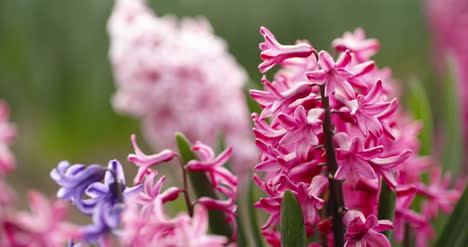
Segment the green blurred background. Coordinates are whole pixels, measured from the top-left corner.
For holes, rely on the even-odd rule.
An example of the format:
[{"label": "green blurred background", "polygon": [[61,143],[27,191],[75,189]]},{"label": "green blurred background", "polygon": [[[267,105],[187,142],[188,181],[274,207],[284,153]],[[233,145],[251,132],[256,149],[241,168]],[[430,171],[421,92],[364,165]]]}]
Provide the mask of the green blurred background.
[{"label": "green blurred background", "polygon": [[[33,187],[51,194],[57,188],[49,178],[49,171],[61,160],[67,159],[72,162],[105,164],[109,159],[117,158],[123,161],[132,150],[129,140],[130,133],[139,133],[139,123],[135,120],[114,113],[110,104],[110,98],[115,90],[107,54],[109,44],[105,25],[113,4],[113,0],[0,0],[0,98],[4,99],[11,105],[12,121],[18,125],[19,135],[13,147],[18,160],[17,171],[8,179],[21,191]],[[282,43],[292,43],[297,39],[309,39],[317,49],[329,49],[331,41],[346,31],[361,27],[365,28],[368,36],[381,40],[381,51],[375,58],[380,67],[389,66],[393,69],[395,76],[404,81],[411,77],[417,77],[433,96],[435,83],[431,60],[431,45],[424,14],[423,1],[413,0],[238,0],[151,0],[151,5],[157,14],[174,14],[178,16],[206,16],[213,26],[216,33],[227,40],[231,52],[248,71],[252,80],[249,87],[256,87],[261,76],[256,67],[260,63],[258,45],[261,40],[258,30],[263,25],[273,31]]]}]

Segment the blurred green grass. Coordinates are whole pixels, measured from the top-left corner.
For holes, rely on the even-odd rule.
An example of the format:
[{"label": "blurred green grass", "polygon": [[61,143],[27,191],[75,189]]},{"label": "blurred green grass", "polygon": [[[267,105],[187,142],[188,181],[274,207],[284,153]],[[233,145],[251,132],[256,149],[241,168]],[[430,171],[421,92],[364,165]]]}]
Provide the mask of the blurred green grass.
[{"label": "blurred green grass", "polygon": [[[14,147],[18,160],[18,169],[11,180],[21,188],[33,187],[51,192],[56,188],[48,177],[49,170],[64,158],[73,162],[106,164],[109,159],[116,158],[124,161],[127,154],[132,151],[129,139],[130,133],[139,133],[139,122],[113,113],[109,100],[115,89],[107,57],[108,41],[106,30],[106,21],[111,12],[113,0],[87,0],[75,1],[53,0],[0,0],[0,98],[7,100],[12,109],[12,118],[19,128],[19,135]],[[260,26],[266,26],[273,31],[282,43],[291,43],[298,39],[308,39],[317,49],[328,49],[332,40],[346,31],[361,27],[366,30],[368,37],[378,38],[381,42],[381,51],[375,58],[379,67],[390,66],[396,75],[403,80],[416,75],[429,93],[429,99],[434,99],[437,93],[434,89],[434,74],[432,70],[429,35],[425,23],[422,1],[412,0],[307,0],[239,0],[235,1],[217,0],[161,0],[149,2],[157,14],[174,14],[178,16],[206,16],[213,26],[216,33],[227,40],[231,52],[248,71],[252,81],[259,81],[261,76],[256,67],[260,63],[258,47],[261,37],[258,32]],[[438,103],[430,100],[434,106]],[[249,87],[258,86],[250,83]]]}]

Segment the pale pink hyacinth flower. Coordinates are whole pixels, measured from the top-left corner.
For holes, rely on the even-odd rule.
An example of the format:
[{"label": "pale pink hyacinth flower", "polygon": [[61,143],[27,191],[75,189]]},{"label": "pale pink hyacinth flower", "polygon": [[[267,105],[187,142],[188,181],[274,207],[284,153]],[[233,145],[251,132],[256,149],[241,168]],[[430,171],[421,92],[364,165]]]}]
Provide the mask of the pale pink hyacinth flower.
[{"label": "pale pink hyacinth flower", "polygon": [[345,235],[346,242],[345,247],[373,246],[386,247],[392,247],[389,241],[384,234],[380,233],[380,232],[388,230],[393,229],[392,221],[386,220],[378,220],[375,215],[370,215],[366,217],[359,211],[353,210],[349,210],[345,215],[343,219],[344,223],[347,228],[347,231]]},{"label": "pale pink hyacinth flower", "polygon": [[145,136],[155,148],[163,147],[175,148],[174,134],[178,131],[183,133],[192,141],[200,140],[214,147],[222,134],[227,146],[233,146],[233,170],[244,173],[256,160],[258,156],[251,135],[247,108],[242,88],[247,80],[247,74],[229,53],[225,42],[213,34],[210,24],[204,18],[185,18],[179,21],[174,17],[159,17],[155,15],[144,0],[117,0],[108,24],[108,29],[111,41],[110,57],[118,90],[113,98],[114,108],[120,112],[131,115],[141,120]]},{"label": "pale pink hyacinth flower", "polygon": [[8,105],[4,102],[0,100],[0,175],[4,175],[14,169],[15,163],[15,159],[9,148],[9,146],[16,137],[16,127],[9,122],[9,110]]}]

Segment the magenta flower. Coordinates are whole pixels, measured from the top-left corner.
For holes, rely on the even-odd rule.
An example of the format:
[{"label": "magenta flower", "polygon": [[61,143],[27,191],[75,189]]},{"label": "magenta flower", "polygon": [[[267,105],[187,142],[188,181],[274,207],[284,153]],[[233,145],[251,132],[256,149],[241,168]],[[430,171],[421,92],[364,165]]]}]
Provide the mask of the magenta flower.
[{"label": "magenta flower", "polygon": [[360,63],[368,61],[370,57],[371,57],[377,53],[380,47],[379,41],[375,39],[366,39],[365,31],[361,28],[356,28],[354,32],[344,32],[343,37],[335,39],[332,43],[332,47],[339,52],[344,52],[347,50],[351,51],[358,62]]},{"label": "magenta flower", "polygon": [[383,151],[383,146],[378,146],[370,148],[365,148],[362,139],[358,137],[351,138],[346,133],[342,132],[336,134],[334,138],[337,147],[336,150],[337,159],[339,167],[335,175],[334,174],[335,179],[342,180],[344,179],[356,186],[361,176],[368,179],[372,179],[377,178],[373,168],[369,163],[372,159],[377,158]]},{"label": "magenta flower", "polygon": [[260,33],[264,36],[265,42],[259,45],[261,52],[261,57],[264,62],[259,65],[260,72],[264,73],[271,69],[271,68],[285,60],[290,58],[301,57],[307,57],[316,51],[307,43],[303,42],[297,42],[296,45],[282,45],[278,42],[273,34],[265,27],[260,27]]},{"label": "magenta flower", "polygon": [[388,220],[378,220],[375,215],[370,215],[366,218],[360,211],[350,210],[345,215],[343,219],[344,224],[347,228],[347,232],[345,235],[346,242],[345,247],[371,246],[392,247],[389,241],[384,234],[380,233],[380,232],[393,229],[392,222]]},{"label": "magenta flower", "polygon": [[335,98],[349,108],[351,117],[352,117],[365,137],[370,133],[380,137],[385,131],[390,137],[393,137],[387,123],[382,123],[388,115],[389,111],[393,112],[399,104],[396,98],[389,102],[383,102],[382,100],[385,96],[383,90],[381,81],[377,81],[370,91],[365,95],[358,95],[356,99],[348,100],[338,95]]},{"label": "magenta flower", "polygon": [[15,159],[8,146],[15,139],[16,135],[16,129],[14,125],[8,122],[9,118],[9,110],[8,105],[4,102],[0,100],[0,175],[4,175],[13,169],[15,165]]},{"label": "magenta flower", "polygon": [[323,109],[311,109],[307,113],[303,106],[297,107],[292,116],[284,114],[279,114],[277,120],[278,118],[278,123],[288,131],[281,139],[279,145],[285,145],[292,144],[296,143],[296,152],[298,156],[301,161],[305,161],[309,152],[310,147],[318,144],[319,142],[318,136],[322,131],[321,121],[320,118],[323,113]]},{"label": "magenta flower", "polygon": [[294,191],[299,202],[301,206],[304,217],[304,224],[311,226],[315,224],[317,215],[317,211],[323,208],[325,201],[319,197],[322,193],[326,191],[328,187],[328,179],[323,176],[315,176],[311,182],[309,186],[304,183],[301,183],[296,187]]},{"label": "magenta flower", "polygon": [[267,91],[250,90],[251,96],[260,103],[260,104],[264,109],[260,116],[260,120],[271,116],[279,111],[285,111],[288,107],[291,104],[310,95],[312,91],[311,84],[307,82],[303,82],[289,88],[285,88],[285,85],[277,81],[271,82],[266,79],[266,75],[262,77],[262,82],[266,90]]},{"label": "magenta flower", "polygon": [[329,95],[337,90],[340,90],[340,92],[348,97],[353,98],[356,96],[354,90],[347,80],[353,76],[350,70],[351,60],[351,53],[348,51],[345,52],[339,57],[337,62],[325,51],[319,51],[319,59],[318,63],[321,69],[314,71],[306,72],[306,75],[310,82],[320,85],[325,84],[325,96],[329,96]]},{"label": "magenta flower", "polygon": [[128,161],[133,163],[139,167],[138,172],[134,179],[134,185],[140,184],[146,174],[152,173],[150,168],[164,162],[167,162],[173,159],[177,154],[172,151],[167,149],[162,151],[157,154],[149,155],[144,154],[139,147],[136,141],[136,136],[133,134],[131,137],[131,141],[134,148],[135,154],[130,154],[128,157]]},{"label": "magenta flower", "polygon": [[393,155],[384,157],[382,156],[371,160],[370,163],[375,172],[381,175],[382,177],[390,188],[395,189],[397,186],[397,182],[392,172],[392,168],[394,168],[398,166],[407,160],[413,153],[409,150],[405,150],[400,153],[395,155]]}]

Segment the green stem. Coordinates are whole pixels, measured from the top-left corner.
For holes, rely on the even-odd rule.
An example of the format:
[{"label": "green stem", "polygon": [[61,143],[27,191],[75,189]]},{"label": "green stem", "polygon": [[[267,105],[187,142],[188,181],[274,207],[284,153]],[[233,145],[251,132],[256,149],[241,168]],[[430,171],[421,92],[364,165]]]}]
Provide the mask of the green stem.
[{"label": "green stem", "polygon": [[[344,246],[344,240],[345,228],[343,222],[344,202],[342,188],[342,183],[330,176],[329,181],[329,186],[330,196],[327,205],[327,215],[331,217],[332,221],[334,238],[334,247],[340,247]],[[335,148],[333,144],[333,140],[334,128],[331,122],[331,112],[330,108],[329,97],[325,96],[325,85],[321,85],[320,89],[323,107],[325,111],[325,118],[323,122],[323,130],[325,141],[325,146],[328,170],[333,177],[339,167],[336,160]]]},{"label": "green stem", "polygon": [[193,205],[190,198],[188,187],[188,183],[187,172],[185,168],[181,157],[177,156],[178,160],[179,158],[179,163],[182,171],[183,181],[184,190],[183,191],[186,204],[188,212],[191,217],[193,216]]}]

